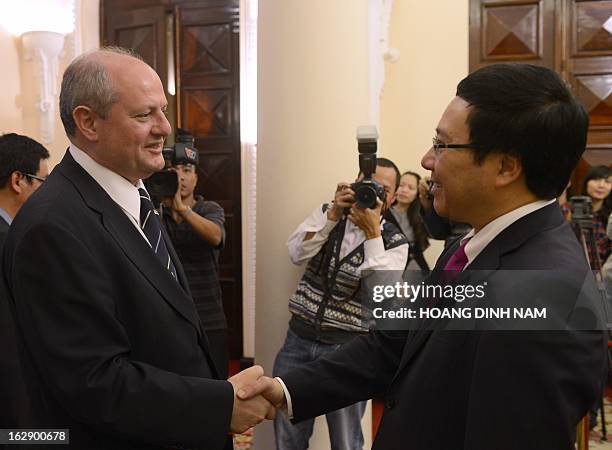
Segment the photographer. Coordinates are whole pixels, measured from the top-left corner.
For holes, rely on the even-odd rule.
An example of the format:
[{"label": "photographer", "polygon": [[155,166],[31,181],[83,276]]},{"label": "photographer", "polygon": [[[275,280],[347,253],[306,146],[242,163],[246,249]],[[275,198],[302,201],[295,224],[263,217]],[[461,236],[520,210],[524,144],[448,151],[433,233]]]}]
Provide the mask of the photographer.
[{"label": "photographer", "polygon": [[225,242],[224,212],[221,206],[214,202],[205,200],[202,196],[193,194],[198,181],[197,168],[197,151],[194,151],[192,159],[172,159],[172,167],[176,172],[178,179],[178,187],[174,197],[163,199],[162,221],[166,229],[183,266],[202,325],[206,331],[213,359],[221,377],[227,379],[228,365],[227,324],[222,305],[222,294],[218,274],[218,255]]},{"label": "photographer", "polygon": [[[361,273],[366,269],[403,271],[408,257],[408,242],[396,225],[381,219],[392,203],[400,178],[399,170],[390,160],[373,156],[372,163],[375,168],[372,178],[380,189],[371,199],[374,208],[361,208],[356,203],[355,186],[348,183],[338,183],[332,203],[318,206],[290,237],[287,243],[291,260],[295,264],[308,264],[295,292],[289,301],[289,309],[292,315],[286,339],[276,358],[273,371],[276,377],[342,347],[354,337],[368,332],[368,324],[363,321],[360,294]],[[332,450],[363,449],[363,440],[360,422],[365,409],[365,402],[360,402],[326,415]],[[292,425],[284,414],[277,414],[275,422],[277,450],[304,450],[307,446],[313,429],[314,419]],[[358,182],[365,178],[361,173]]]}]

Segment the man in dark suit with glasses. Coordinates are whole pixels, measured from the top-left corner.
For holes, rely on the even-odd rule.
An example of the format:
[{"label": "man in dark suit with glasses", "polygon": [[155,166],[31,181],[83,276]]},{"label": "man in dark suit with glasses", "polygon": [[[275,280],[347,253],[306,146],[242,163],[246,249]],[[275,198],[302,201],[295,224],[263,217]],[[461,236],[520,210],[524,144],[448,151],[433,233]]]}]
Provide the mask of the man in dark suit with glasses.
[{"label": "man in dark suit with glasses", "polygon": [[[286,405],[288,413],[296,422],[384,392],[386,408],[373,446],[374,450],[503,450],[574,449],[576,426],[600,393],[600,379],[605,363],[605,339],[601,323],[582,322],[576,329],[569,321],[554,329],[523,328],[524,323],[509,323],[522,331],[476,327],[458,330],[445,329],[446,322],[426,322],[404,334],[382,329],[352,340],[345,348],[275,379],[264,378],[243,397],[263,392],[274,405]],[[432,274],[451,288],[468,285],[487,276],[488,289],[500,288],[501,296],[486,299],[531,305],[543,301],[558,307],[581,298],[595,305],[598,300],[596,290],[583,297],[583,288],[594,286],[583,252],[556,201],[585,149],[588,115],[557,74],[546,68],[525,64],[496,64],[475,71],[458,84],[456,96],[450,101],[436,128],[436,139],[422,158],[422,166],[431,172],[433,205],[437,213],[454,221],[470,224],[473,230],[450,245],[440,257]],[[529,282],[503,291],[504,283],[516,271],[530,274]],[[549,284],[550,275],[561,272],[564,276]]]},{"label": "man in dark suit with glasses", "polygon": [[[47,161],[49,157],[47,149],[36,141],[26,136],[12,133],[0,135],[0,249],[1,249],[13,219],[21,207],[45,180],[48,173]],[[5,428],[19,428],[28,426],[29,403],[22,378],[14,332],[14,325],[5,294],[0,287],[0,356],[0,379],[2,383],[0,390],[0,423]]]}]

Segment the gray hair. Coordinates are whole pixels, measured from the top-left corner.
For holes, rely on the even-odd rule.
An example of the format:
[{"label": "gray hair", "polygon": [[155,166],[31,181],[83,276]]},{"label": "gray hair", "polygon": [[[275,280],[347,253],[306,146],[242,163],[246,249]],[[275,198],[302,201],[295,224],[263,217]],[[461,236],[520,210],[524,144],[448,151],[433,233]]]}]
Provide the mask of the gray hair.
[{"label": "gray hair", "polygon": [[132,50],[113,46],[107,46],[95,51],[86,53],[73,60],[64,73],[61,86],[59,106],[61,119],[65,130],[68,136],[75,136],[77,128],[72,113],[79,106],[87,106],[105,120],[111,108],[120,98],[114,88],[110,74],[104,64],[92,56],[93,53],[106,52],[129,56],[142,61],[141,57]]}]

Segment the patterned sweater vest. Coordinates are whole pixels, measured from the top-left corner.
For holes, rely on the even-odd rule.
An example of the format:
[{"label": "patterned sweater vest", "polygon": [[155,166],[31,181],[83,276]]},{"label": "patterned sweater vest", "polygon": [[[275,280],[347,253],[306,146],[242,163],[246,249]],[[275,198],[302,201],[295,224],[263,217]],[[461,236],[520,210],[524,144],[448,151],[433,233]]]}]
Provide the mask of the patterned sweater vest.
[{"label": "patterned sweater vest", "polygon": [[[360,278],[358,270],[364,260],[364,247],[363,242],[343,258],[339,258],[347,218],[342,218],[331,232],[327,241],[320,250],[309,262],[295,292],[289,300],[289,311],[303,321],[320,331],[333,330],[361,333],[368,332],[367,312],[361,306]],[[386,251],[408,242],[395,223],[386,222],[383,227],[382,237]]]}]

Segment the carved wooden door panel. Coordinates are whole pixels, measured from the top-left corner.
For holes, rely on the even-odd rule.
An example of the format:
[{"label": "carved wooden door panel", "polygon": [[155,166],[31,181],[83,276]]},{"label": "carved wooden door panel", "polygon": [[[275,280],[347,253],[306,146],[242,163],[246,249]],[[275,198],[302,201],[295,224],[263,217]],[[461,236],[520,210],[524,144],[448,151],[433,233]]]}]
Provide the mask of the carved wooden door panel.
[{"label": "carved wooden door panel", "polygon": [[162,80],[166,80],[167,69],[165,59],[166,52],[165,29],[165,11],[163,6],[155,6],[153,7],[143,8],[117,13],[109,14],[104,17],[104,35],[101,42],[108,45],[114,45],[132,49],[138,53],[150,66],[154,68]]},{"label": "carved wooden door panel", "polygon": [[177,92],[179,100],[178,112],[179,126],[193,133],[200,156],[199,182],[196,191],[217,202],[225,209],[227,238],[225,248],[220,256],[220,276],[224,305],[227,317],[231,357],[242,356],[242,287],[240,157],[239,90],[239,18],[238,1],[223,1],[217,6],[179,7],[177,16],[178,36]]},{"label": "carved wooden door panel", "polygon": [[529,1],[519,0],[470,0],[470,71],[497,62],[527,62],[554,68],[555,54],[555,0],[533,0]]},{"label": "carved wooden door panel", "polygon": [[[592,0],[582,1],[570,0],[565,10],[564,21],[567,31],[567,44],[562,73],[571,85],[574,92],[580,100],[589,114],[590,122],[585,160],[589,165],[612,164],[612,0]],[[583,166],[577,178],[581,178],[588,166]]]},{"label": "carved wooden door panel", "polygon": [[557,71],[568,83],[589,114],[590,122],[586,152],[572,176],[572,183],[575,189],[579,190],[585,174],[591,166],[601,164],[612,165],[612,0],[470,0],[470,71],[497,62],[522,62],[542,65]]}]

